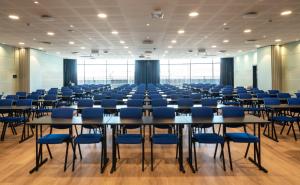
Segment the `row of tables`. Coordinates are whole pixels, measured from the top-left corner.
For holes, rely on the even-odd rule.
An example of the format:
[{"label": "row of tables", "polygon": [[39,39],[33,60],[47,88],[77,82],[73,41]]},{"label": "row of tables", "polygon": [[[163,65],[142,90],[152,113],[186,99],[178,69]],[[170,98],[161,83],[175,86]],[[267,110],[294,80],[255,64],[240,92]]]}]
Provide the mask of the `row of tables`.
[{"label": "row of tables", "polygon": [[[259,139],[258,148],[257,150],[254,146],[254,154],[252,158],[249,158],[250,161],[258,167],[261,171],[268,172],[262,165],[262,161],[261,156],[262,152],[261,147],[261,133],[260,129],[262,124],[267,124],[270,122],[252,115],[247,115],[241,118],[224,118],[221,116],[215,116],[211,118],[204,119],[194,118],[190,116],[177,116],[172,119],[157,119],[150,116],[144,116],[140,119],[124,119],[117,116],[104,116],[103,119],[91,120],[92,119],[84,120],[79,116],[75,116],[71,119],[54,119],[49,116],[38,118],[31,122],[26,124],[35,126],[36,140],[36,163],[34,168],[29,172],[31,173],[38,170],[47,160],[47,158],[43,159],[41,154],[38,153],[38,145],[37,141],[42,135],[42,126],[47,125],[69,125],[78,126],[86,124],[91,125],[101,125],[105,128],[110,125],[112,129],[112,135],[115,136],[116,132],[116,127],[119,125],[139,125],[143,126],[164,125],[175,125],[179,130],[179,166],[180,171],[185,172],[183,164],[183,136],[182,131],[185,125],[188,127],[188,140],[189,138],[188,147],[188,156],[187,161],[189,165],[193,172],[195,171],[192,164],[193,159],[192,152],[192,146],[191,142],[192,132],[192,126],[200,124],[213,124],[224,125],[240,123],[242,124],[253,125],[253,134],[258,136]],[[112,163],[111,174],[116,170],[116,150],[115,137],[112,137],[112,141],[113,145],[112,150]],[[105,148],[105,166],[106,166],[108,162],[106,145],[107,137],[105,130],[104,142]]]}]

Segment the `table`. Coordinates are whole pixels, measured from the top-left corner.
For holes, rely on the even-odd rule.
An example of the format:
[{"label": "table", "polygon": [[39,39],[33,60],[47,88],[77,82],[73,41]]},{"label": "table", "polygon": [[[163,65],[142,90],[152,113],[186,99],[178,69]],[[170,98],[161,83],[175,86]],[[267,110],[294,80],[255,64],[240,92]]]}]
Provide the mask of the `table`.
[{"label": "table", "polygon": [[[28,120],[24,119],[26,118],[26,114],[30,114],[31,109],[32,111],[33,106],[18,106],[12,105],[14,106],[0,106],[0,111],[3,113],[9,113],[7,114],[21,112],[23,116],[23,128],[21,138],[19,142],[20,143],[25,141],[33,136],[33,132],[32,128],[27,125],[26,122]],[[4,140],[5,135],[8,124],[6,123],[4,123],[1,136],[1,140]],[[29,134],[29,130],[31,130],[31,134]]]},{"label": "table", "polygon": [[41,153],[39,153],[39,149],[38,142],[39,137],[42,137],[42,126],[49,125],[47,126],[56,125],[69,125],[74,126],[87,124],[90,125],[104,125],[103,127],[104,129],[103,133],[104,137],[102,145],[106,145],[104,147],[104,165],[101,170],[103,172],[106,167],[108,162],[107,153],[107,145],[106,140],[107,142],[106,133],[106,127],[105,122],[106,124],[111,117],[103,117],[103,119],[82,119],[82,117],[77,116],[73,116],[73,118],[71,119],[64,119],[52,118],[49,116],[43,116],[45,117],[38,118],[29,123],[28,124],[28,125],[35,126],[36,139],[35,148],[35,161],[36,159],[35,165],[30,171],[29,173],[32,173],[38,171],[39,167],[46,163],[48,159],[47,158],[43,159],[42,151],[42,147],[41,149]]},{"label": "table", "polygon": [[[190,116],[184,117],[186,118],[188,123],[191,123],[187,126],[189,126],[189,155],[187,160],[193,172],[195,172],[195,171],[192,164],[192,145],[191,141],[192,135],[192,125],[207,124],[218,124],[222,125],[227,124],[225,125],[241,123],[244,124],[253,124],[253,134],[258,136],[259,140],[258,145],[258,149],[256,150],[255,146],[254,149],[254,153],[253,158],[249,157],[248,159],[254,164],[261,170],[266,173],[268,172],[267,169],[262,166],[261,161],[261,132],[260,130],[261,124],[265,124],[270,122],[252,115],[246,115],[246,116],[239,118],[224,118],[221,116],[215,116],[212,118],[202,119],[204,118],[194,118]],[[225,127],[223,125],[223,136],[225,131]]]}]

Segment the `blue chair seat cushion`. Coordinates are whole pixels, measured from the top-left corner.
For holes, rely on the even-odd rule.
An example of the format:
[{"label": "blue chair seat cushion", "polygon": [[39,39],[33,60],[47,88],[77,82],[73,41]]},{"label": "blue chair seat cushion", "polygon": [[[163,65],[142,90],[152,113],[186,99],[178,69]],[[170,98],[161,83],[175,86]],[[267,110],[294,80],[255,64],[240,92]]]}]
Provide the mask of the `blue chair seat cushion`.
[{"label": "blue chair seat cushion", "polygon": [[49,134],[44,136],[43,135],[40,139],[39,137],[38,143],[43,144],[60,144],[68,140],[71,140],[71,136],[68,134]]},{"label": "blue chair seat cushion", "polygon": [[2,122],[10,123],[19,122],[23,122],[27,120],[27,117],[23,118],[25,117],[1,117],[0,120]]},{"label": "blue chair seat cushion", "polygon": [[151,138],[152,139],[152,143],[155,144],[177,144],[179,143],[179,139],[176,134],[153,134]]},{"label": "blue chair seat cushion", "polygon": [[102,134],[82,134],[78,136],[77,136],[74,141],[75,143],[82,144],[87,144],[98,143],[102,141],[103,139],[103,138]]},{"label": "blue chair seat cushion", "polygon": [[234,102],[228,101],[230,102],[223,102],[224,105],[236,105],[236,106],[240,105],[239,102]]},{"label": "blue chair seat cushion", "polygon": [[273,121],[280,122],[296,122],[299,120],[297,118],[285,116],[276,116],[272,118]]},{"label": "blue chair seat cushion", "polygon": [[224,138],[221,136],[217,134],[213,133],[201,133],[197,134],[194,134],[192,138],[193,141],[195,142],[202,143],[206,143],[210,144],[210,143],[214,144],[215,143],[219,143],[223,144],[224,142]]},{"label": "blue chair seat cushion", "polygon": [[119,144],[140,144],[142,143],[144,138],[143,137],[141,134],[121,134],[117,136],[116,139],[116,143]]},{"label": "blue chair seat cushion", "polygon": [[34,110],[39,113],[43,113],[52,112],[52,109],[50,108],[39,108]]},{"label": "blue chair seat cushion", "polygon": [[240,133],[227,133],[226,132],[225,137],[228,139],[234,142],[245,143],[252,143],[259,142],[259,138],[251,134],[242,132]]},{"label": "blue chair seat cushion", "polygon": [[263,108],[255,107],[246,107],[245,106],[244,111],[263,111],[264,109]]}]

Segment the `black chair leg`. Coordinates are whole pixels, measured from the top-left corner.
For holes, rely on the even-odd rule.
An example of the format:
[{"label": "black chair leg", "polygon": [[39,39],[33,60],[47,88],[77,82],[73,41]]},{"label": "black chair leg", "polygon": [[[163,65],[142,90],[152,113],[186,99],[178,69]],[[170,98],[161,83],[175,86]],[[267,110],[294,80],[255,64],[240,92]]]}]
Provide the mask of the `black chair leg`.
[{"label": "black chair leg", "polygon": [[230,144],[228,140],[227,142],[228,152],[230,164],[230,169],[233,170],[232,163],[231,153],[230,148]]},{"label": "black chair leg", "polygon": [[250,143],[248,143],[244,157],[245,159],[247,157],[250,145]]},{"label": "black chair leg", "polygon": [[46,146],[51,160],[53,158],[52,155],[49,145],[50,144],[46,144]]},{"label": "black chair leg", "polygon": [[286,125],[286,124],[285,122],[280,132],[280,134],[281,136],[283,132]]},{"label": "black chair leg", "polygon": [[197,163],[197,159],[196,150],[195,142],[193,142],[194,155],[195,165],[195,170],[198,171]]},{"label": "black chair leg", "polygon": [[75,158],[76,154],[76,144],[74,144],[73,151],[73,160],[72,167],[72,171],[74,171],[75,166],[75,162],[76,156]]},{"label": "black chair leg", "polygon": [[145,155],[144,152],[145,154],[144,149],[144,141],[142,141],[142,171],[144,171],[144,157]]},{"label": "black chair leg", "polygon": [[[80,144],[78,143],[79,154],[80,156],[80,160],[82,160],[82,154]],[[75,149],[75,144],[74,147]]]},{"label": "black chair leg", "polygon": [[294,127],[293,123],[291,123],[291,126],[295,140],[297,141],[297,139]]},{"label": "black chair leg", "polygon": [[153,171],[153,159],[154,161],[153,156],[153,144],[151,140],[151,171]]},{"label": "black chair leg", "polygon": [[117,144],[116,147],[117,149],[118,159],[120,159],[120,153],[119,144]]},{"label": "black chair leg", "polygon": [[218,146],[218,142],[215,147],[214,156],[214,160],[216,157],[217,150]]},{"label": "black chair leg", "polygon": [[178,159],[179,146],[177,143],[176,148],[176,155],[175,159]]},{"label": "black chair leg", "polygon": [[67,145],[66,148],[65,163],[64,164],[64,171],[66,171],[67,166],[68,152],[69,146],[69,142],[67,142],[66,145]]},{"label": "black chair leg", "polygon": [[221,153],[223,165],[223,170],[226,171],[225,159],[224,150],[224,144],[221,144]]},{"label": "black chair leg", "polygon": [[101,150],[100,159],[101,157],[100,162],[100,173],[103,173],[104,168],[103,170],[104,166],[103,165],[105,164],[104,151],[103,153],[104,149],[104,146],[102,142],[101,144]]}]

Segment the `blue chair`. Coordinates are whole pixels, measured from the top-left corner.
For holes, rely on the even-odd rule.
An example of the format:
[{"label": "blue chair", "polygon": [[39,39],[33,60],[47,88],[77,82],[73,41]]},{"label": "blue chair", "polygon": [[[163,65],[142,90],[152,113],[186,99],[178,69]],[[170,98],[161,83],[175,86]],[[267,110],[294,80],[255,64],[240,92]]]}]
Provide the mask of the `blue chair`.
[{"label": "blue chair", "polygon": [[270,98],[270,95],[266,93],[257,93],[256,96],[258,99]]},{"label": "blue chair", "polygon": [[[117,134],[116,139],[115,139],[117,147],[118,152],[118,156],[120,159],[119,145],[122,144],[141,144],[142,146],[142,171],[144,171],[144,143],[143,126],[137,125],[122,125],[120,126],[125,126],[126,129],[131,129],[138,128],[140,129],[140,133],[139,134],[125,133],[121,134]],[[124,108],[120,109],[120,118],[123,119],[141,119],[143,114],[143,112],[142,108],[139,108],[132,107],[128,108]]]},{"label": "blue chair", "polygon": [[7,94],[6,99],[17,100],[19,99],[19,96],[17,95],[8,95]]},{"label": "blue chair", "polygon": [[215,98],[205,98],[201,100],[201,102],[202,106],[217,106],[218,104],[218,100]]},{"label": "blue chair", "polygon": [[162,99],[158,98],[160,99],[152,99],[151,102],[152,107],[166,107],[168,103],[166,99]]},{"label": "blue chair", "polygon": [[144,94],[133,94],[131,98],[132,99],[144,99]]},{"label": "blue chair", "polygon": [[106,98],[105,97],[103,94],[96,94],[98,95],[94,95],[93,100],[94,98],[94,104],[97,105],[101,105],[101,101]]},{"label": "blue chair", "polygon": [[299,98],[300,98],[300,93],[295,93],[296,97]]},{"label": "blue chair", "polygon": [[144,103],[144,100],[142,99],[129,99],[127,102],[127,106],[130,107],[143,107]]},{"label": "blue chair", "polygon": [[[80,147],[81,144],[93,144],[102,143],[101,148],[100,170],[102,174],[103,173],[105,164],[104,164],[106,159],[105,158],[104,153],[103,153],[105,145],[103,144],[105,137],[103,133],[104,126],[97,125],[93,124],[88,124],[89,121],[94,120],[99,120],[103,119],[103,114],[104,112],[102,108],[86,108],[82,110],[81,116],[83,121],[88,120],[87,123],[82,125],[80,134],[74,139],[74,144],[73,159],[72,170],[73,172],[75,167],[76,151],[76,145],[78,145],[80,157],[81,160],[82,158],[82,153]],[[84,128],[87,129],[98,129],[102,132],[98,133],[96,132],[94,133],[84,133]]]},{"label": "blue chair", "polygon": [[[214,125],[212,124],[197,124],[196,126],[201,129],[212,128],[213,132],[211,133],[200,133],[202,132],[197,133],[193,133],[192,138],[193,150],[194,148],[195,167],[196,171],[198,170],[197,163],[196,148],[195,144],[198,143],[212,144],[216,144],[214,156],[215,159],[216,155],[217,149],[219,143],[221,146],[221,155],[223,163],[223,167],[224,171],[226,170],[225,163],[224,150],[223,152],[224,144],[224,138],[218,134],[215,133]],[[192,113],[192,118],[212,119],[214,115],[213,114],[213,109],[208,107],[193,107],[191,111]]]},{"label": "blue chair", "polygon": [[193,99],[191,98],[179,98],[177,101],[178,107],[177,113],[178,111],[178,113],[187,114],[191,113],[191,109],[189,108],[192,108],[194,104]]},{"label": "blue chair", "polygon": [[[267,115],[269,120],[271,121],[272,127],[272,133],[274,133],[274,136],[276,141],[278,140],[277,137],[276,131],[275,124],[281,125],[282,127],[280,134],[282,134],[286,126],[290,126],[289,127],[287,135],[289,133],[292,128],[292,132],[293,130],[295,140],[297,140],[297,139],[294,128],[294,123],[298,123],[298,118],[289,116],[284,111],[282,112],[277,111],[267,106],[278,105],[280,105],[280,99],[276,98],[266,98],[265,100],[264,98],[264,103],[266,110]],[[264,133],[266,132],[268,127],[269,127],[269,124],[267,124],[264,129]],[[294,103],[291,99],[290,102],[290,103]]]},{"label": "blue chair", "polygon": [[[73,102],[73,91],[72,90],[68,90],[66,91],[62,91],[62,100],[65,101],[66,101],[66,105],[71,105]],[[62,105],[64,105],[63,103]]]},{"label": "blue chair", "polygon": [[151,94],[150,97],[152,99],[162,99],[163,98],[162,95],[158,94]]},{"label": "blue chair", "polygon": [[[175,133],[166,133],[168,134],[155,133],[155,128],[167,128],[164,126],[168,126],[170,128],[173,126],[171,125],[154,125],[152,131],[151,138],[150,136],[151,146],[151,171],[153,171],[153,164],[154,160],[153,153],[153,144],[159,144],[163,145],[168,144],[175,144],[176,146],[176,159],[177,157],[177,153],[178,149],[179,139],[178,135]],[[154,119],[171,119],[175,118],[175,110],[174,108],[166,107],[154,107],[153,110],[152,114]]]},{"label": "blue chair", "polygon": [[93,107],[94,101],[91,99],[81,99],[79,100],[78,101],[77,106],[80,107]]},{"label": "blue chair", "polygon": [[[38,139],[37,143],[39,144],[39,155],[37,156],[40,156],[42,152],[42,145],[46,145],[48,150],[49,155],[51,159],[53,158],[50,149],[49,145],[52,144],[59,144],[66,143],[66,152],[64,166],[64,171],[66,171],[67,165],[68,153],[69,145],[70,143],[73,148],[72,139],[72,125],[68,124],[64,125],[65,124],[56,124],[58,125],[53,124],[50,128],[50,133],[44,136],[42,136]],[[71,120],[73,116],[73,113],[74,109],[70,108],[56,108],[52,110],[51,118],[54,119],[67,119]],[[53,134],[52,131],[54,129],[68,129],[70,133],[66,134]]]},{"label": "blue chair", "polygon": [[[7,125],[8,127],[9,125],[12,131],[13,135],[16,135],[17,133],[15,128],[13,124],[15,121],[15,119],[11,112],[6,117],[5,115],[6,111],[4,111],[0,110],[1,115],[0,118],[0,122],[3,122],[2,132],[1,137],[1,139],[3,142],[6,132]],[[12,106],[14,101],[11,99],[0,99],[0,107],[8,107]]]},{"label": "blue chair", "polygon": [[[232,165],[232,161],[230,147],[230,142],[243,143],[248,143],[245,155],[244,156],[246,159],[249,150],[250,144],[254,144],[254,146],[256,149],[258,148],[257,143],[259,142],[259,138],[257,136],[247,133],[246,126],[243,124],[236,124],[230,123],[232,124],[224,124],[224,133],[225,139],[227,142],[229,158],[230,162],[230,166],[231,170],[233,170]],[[223,118],[239,118],[244,117],[244,109],[241,107],[224,107],[223,106],[222,111]],[[230,128],[239,128],[237,127],[242,127],[244,128],[244,132],[227,132],[227,129]]]},{"label": "blue chair", "polygon": [[24,99],[26,98],[27,94],[26,92],[20,91],[18,92],[16,92],[16,94],[19,98]]},{"label": "blue chair", "polygon": [[269,93],[272,97],[272,95],[276,97],[279,92],[280,94],[280,91],[278,90],[268,90]]},{"label": "blue chair", "polygon": [[107,114],[116,114],[118,113],[116,108],[117,104],[117,100],[113,99],[104,99],[101,101],[101,105],[104,109],[104,113]]}]

